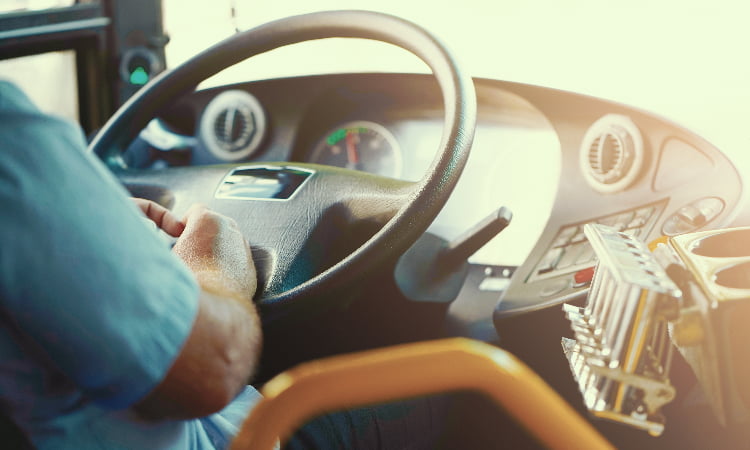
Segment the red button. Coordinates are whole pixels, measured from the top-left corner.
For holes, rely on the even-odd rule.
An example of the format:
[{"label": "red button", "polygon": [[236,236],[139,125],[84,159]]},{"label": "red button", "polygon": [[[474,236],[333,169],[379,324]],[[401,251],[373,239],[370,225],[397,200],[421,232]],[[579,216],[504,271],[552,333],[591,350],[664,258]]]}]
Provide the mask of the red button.
[{"label": "red button", "polygon": [[575,273],[574,278],[574,282],[577,287],[582,285],[589,284],[592,280],[594,275],[595,267],[594,266],[587,268],[583,269]]}]

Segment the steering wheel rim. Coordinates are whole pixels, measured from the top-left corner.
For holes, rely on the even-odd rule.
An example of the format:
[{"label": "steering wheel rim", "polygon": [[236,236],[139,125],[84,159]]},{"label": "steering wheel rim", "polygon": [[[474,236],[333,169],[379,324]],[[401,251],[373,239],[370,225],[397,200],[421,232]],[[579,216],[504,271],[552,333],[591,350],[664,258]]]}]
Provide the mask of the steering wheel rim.
[{"label": "steering wheel rim", "polygon": [[379,265],[397,252],[402,253],[425,231],[450,196],[466,163],[473,138],[476,121],[476,98],[472,79],[462,71],[449,51],[435,36],[419,26],[398,17],[370,11],[331,11],[296,16],[271,22],[237,34],[200,53],[172,71],[163,73],[145,86],[116,112],[92,141],[88,149],[97,155],[115,172],[128,172],[121,155],[127,146],[158,111],[184,93],[196,88],[200,82],[225,68],[256,55],[290,44],[326,38],[364,38],[390,43],[413,53],[431,68],[442,93],[445,111],[442,137],[436,157],[422,179],[414,184],[412,192],[394,215],[372,237],[346,257],[323,272],[288,290],[259,299],[259,304],[265,315],[264,320],[289,315],[301,309],[297,301],[301,296],[310,299],[307,307],[316,307],[321,303],[335,303],[335,291],[342,286],[346,286],[365,270]]}]

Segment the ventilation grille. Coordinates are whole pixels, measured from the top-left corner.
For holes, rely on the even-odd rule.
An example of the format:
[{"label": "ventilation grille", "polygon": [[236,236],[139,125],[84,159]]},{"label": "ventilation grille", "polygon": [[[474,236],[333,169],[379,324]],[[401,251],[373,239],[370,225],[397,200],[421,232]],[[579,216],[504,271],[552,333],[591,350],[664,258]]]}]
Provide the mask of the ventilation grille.
[{"label": "ventilation grille", "polygon": [[264,111],[257,99],[248,92],[239,90],[228,90],[218,95],[207,105],[201,118],[200,128],[201,140],[212,157],[220,161],[232,162],[248,158],[259,149],[265,132],[266,122]]},{"label": "ventilation grille", "polygon": [[595,122],[585,136],[581,147],[581,169],[589,184],[597,190],[603,192],[617,192],[625,189],[636,179],[641,169],[643,158],[643,145],[640,132],[630,119],[624,116],[616,115],[607,115]]},{"label": "ventilation grille", "polygon": [[611,133],[604,134],[606,135],[596,137],[590,147],[589,152],[589,163],[591,171],[604,183],[610,183],[619,180],[627,167],[630,159],[625,151],[623,143],[618,136]]},{"label": "ventilation grille", "polygon": [[243,150],[248,144],[257,130],[254,117],[247,107],[237,106],[227,108],[218,113],[214,122],[214,136],[218,144],[227,152],[237,152]]}]

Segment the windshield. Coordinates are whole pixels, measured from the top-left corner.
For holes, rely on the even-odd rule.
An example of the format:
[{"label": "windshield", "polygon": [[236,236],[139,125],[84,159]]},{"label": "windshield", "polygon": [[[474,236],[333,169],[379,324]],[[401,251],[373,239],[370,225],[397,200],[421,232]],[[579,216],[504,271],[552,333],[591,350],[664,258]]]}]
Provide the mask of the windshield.
[{"label": "windshield", "polygon": [[[397,15],[416,22],[438,34],[449,44],[473,75],[559,88],[622,102],[661,114],[695,131],[734,156],[742,157],[750,139],[742,118],[750,116],[750,63],[743,48],[750,40],[750,30],[745,25],[746,9],[740,1],[699,2],[634,0],[627,3],[589,0],[515,2],[475,0],[439,4],[398,0],[364,1],[317,0],[313,2],[253,2],[238,0],[164,0],[165,26],[172,39],[167,48],[168,64],[174,65],[233,32],[286,16],[326,9],[373,9]],[[336,71],[425,71],[424,67],[406,53],[377,44],[330,42],[299,45],[256,58],[248,66],[214,79],[212,83]],[[201,33],[195,32],[196,23],[201,25]]]}]

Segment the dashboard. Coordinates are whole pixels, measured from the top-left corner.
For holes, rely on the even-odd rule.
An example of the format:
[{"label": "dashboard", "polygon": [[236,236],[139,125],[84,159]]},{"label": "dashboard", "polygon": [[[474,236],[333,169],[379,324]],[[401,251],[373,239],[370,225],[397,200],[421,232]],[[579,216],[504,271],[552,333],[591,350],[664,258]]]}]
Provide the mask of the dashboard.
[{"label": "dashboard", "polygon": [[[487,79],[477,79],[478,123],[472,152],[459,184],[428,232],[449,242],[504,206],[514,213],[510,225],[469,258],[466,280],[450,308],[453,324],[462,335],[491,340],[500,321],[522,313],[547,308],[581,296],[588,289],[587,273],[594,264],[594,253],[582,233],[586,223],[606,224],[646,242],[657,237],[731,225],[737,218],[744,190],[739,173],[725,155],[703,139],[659,117],[630,107],[564,91]],[[192,92],[159,114],[125,153],[129,167],[157,169],[168,166],[282,161],[332,165],[410,181],[418,180],[430,165],[440,141],[443,111],[439,88],[431,76],[414,74],[338,74],[257,81]]]}]

